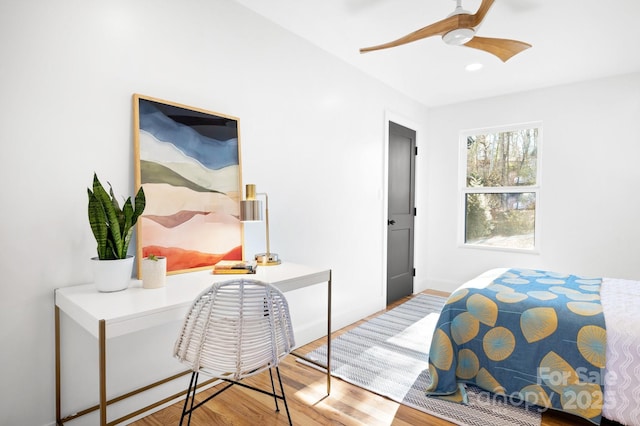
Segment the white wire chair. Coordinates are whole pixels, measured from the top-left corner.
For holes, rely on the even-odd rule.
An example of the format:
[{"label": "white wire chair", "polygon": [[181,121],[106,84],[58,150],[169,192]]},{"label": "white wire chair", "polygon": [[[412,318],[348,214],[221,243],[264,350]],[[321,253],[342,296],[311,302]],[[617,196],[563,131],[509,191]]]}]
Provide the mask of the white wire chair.
[{"label": "white wire chair", "polygon": [[[278,366],[281,359],[292,351],[295,345],[293,331],[287,301],[281,291],[272,285],[256,280],[242,278],[215,284],[200,294],[193,303],[186,316],[179,336],[175,344],[174,356],[191,369],[192,374],[180,422],[188,415],[188,424],[190,424],[192,412],[199,407],[235,384],[272,396],[279,412],[278,399],[283,400],[290,425],[292,425],[291,419]],[[226,386],[195,406],[194,402],[199,373],[229,382]],[[269,369],[271,384],[270,392],[239,382],[244,378],[255,375]],[[276,370],[281,394],[277,394],[274,384],[272,369]]]}]

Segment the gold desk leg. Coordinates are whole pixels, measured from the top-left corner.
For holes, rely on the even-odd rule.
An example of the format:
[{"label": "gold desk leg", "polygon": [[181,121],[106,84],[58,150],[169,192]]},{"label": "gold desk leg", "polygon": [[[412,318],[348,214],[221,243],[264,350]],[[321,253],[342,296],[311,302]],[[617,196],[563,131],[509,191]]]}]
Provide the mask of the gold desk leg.
[{"label": "gold desk leg", "polygon": [[328,311],[327,328],[328,326],[327,335],[327,395],[330,395],[331,389],[331,337],[332,332],[331,317],[332,291],[332,272],[330,269],[329,273],[328,288]]},{"label": "gold desk leg", "polygon": [[105,320],[100,320],[99,323],[99,390],[100,404],[99,402],[100,410],[100,426],[107,426],[107,414],[106,381],[106,339]]},{"label": "gold desk leg", "polygon": [[62,425],[61,418],[61,370],[60,363],[61,365],[60,354],[60,311],[58,306],[56,304],[54,311],[55,337],[55,383],[56,425],[60,426]]}]

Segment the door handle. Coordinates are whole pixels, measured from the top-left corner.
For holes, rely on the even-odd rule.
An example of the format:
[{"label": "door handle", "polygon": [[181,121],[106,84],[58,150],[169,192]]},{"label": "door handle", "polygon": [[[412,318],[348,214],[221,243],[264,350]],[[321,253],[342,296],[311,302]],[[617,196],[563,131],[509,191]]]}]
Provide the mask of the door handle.
[{"label": "door handle", "polygon": [[395,220],[388,220],[388,225],[393,225],[397,222]]}]

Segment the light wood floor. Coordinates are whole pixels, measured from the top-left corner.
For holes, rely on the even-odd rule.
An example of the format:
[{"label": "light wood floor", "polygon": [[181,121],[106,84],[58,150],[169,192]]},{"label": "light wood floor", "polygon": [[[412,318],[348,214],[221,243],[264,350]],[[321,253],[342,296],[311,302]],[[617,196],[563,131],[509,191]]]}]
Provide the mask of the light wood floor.
[{"label": "light wood floor", "polygon": [[[452,424],[448,422],[392,401],[335,378],[332,379],[332,390],[330,396],[326,396],[326,377],[324,373],[296,361],[295,356],[288,356],[281,365],[280,369],[285,388],[285,392],[294,425],[304,426],[347,425],[385,426],[428,425],[439,426]],[[259,425],[264,426],[287,425],[287,417],[282,403],[280,403],[281,412],[275,412],[273,398],[253,391],[234,386],[195,411],[192,418],[192,426],[215,425]],[[136,426],[155,426],[178,425],[183,403],[177,403],[132,424]],[[543,414],[542,426],[579,425],[593,425],[586,420],[554,412],[548,412]],[[255,378],[246,379],[247,383],[269,387],[267,372]],[[302,353],[306,353],[324,344],[326,340],[322,338],[296,350]],[[359,325],[370,318],[366,318],[334,333],[334,337]],[[213,390],[208,390],[199,394],[201,399],[211,394]],[[391,305],[387,309],[392,308],[409,299],[405,298]],[[427,290],[425,293],[447,296],[447,294]],[[604,421],[607,426],[616,424]]]}]

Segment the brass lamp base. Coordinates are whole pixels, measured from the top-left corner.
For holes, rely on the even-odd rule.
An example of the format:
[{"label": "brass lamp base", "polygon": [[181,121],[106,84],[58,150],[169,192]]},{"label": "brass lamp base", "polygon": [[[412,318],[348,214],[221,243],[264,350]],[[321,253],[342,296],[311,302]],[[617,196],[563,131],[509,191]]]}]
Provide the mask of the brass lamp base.
[{"label": "brass lamp base", "polygon": [[281,262],[278,256],[278,254],[274,253],[259,253],[254,256],[255,260],[257,261],[258,265],[265,266],[272,266],[281,264]]}]

